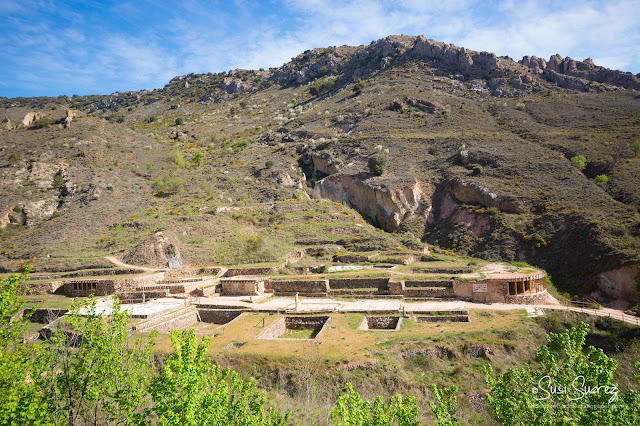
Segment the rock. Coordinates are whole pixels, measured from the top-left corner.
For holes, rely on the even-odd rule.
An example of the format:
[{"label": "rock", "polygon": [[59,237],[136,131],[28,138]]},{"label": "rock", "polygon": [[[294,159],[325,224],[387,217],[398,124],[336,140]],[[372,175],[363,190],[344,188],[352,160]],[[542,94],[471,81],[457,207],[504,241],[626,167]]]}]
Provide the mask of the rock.
[{"label": "rock", "polygon": [[126,263],[152,267],[176,269],[182,267],[183,261],[179,249],[179,241],[173,236],[168,235],[163,232],[157,232],[122,256],[122,260]]},{"label": "rock", "polygon": [[613,298],[621,302],[631,304],[636,302],[635,278],[638,269],[638,265],[629,265],[618,269],[606,271],[599,274],[598,277],[597,285],[600,291]]},{"label": "rock", "polygon": [[2,129],[7,130],[12,130],[13,128],[13,126],[10,119],[6,117],[2,120]]},{"label": "rock", "polygon": [[495,207],[504,212],[518,213],[522,213],[526,210],[517,200],[499,196],[495,193],[475,182],[466,182],[456,178],[452,183],[452,195],[460,202],[468,204],[478,204],[487,207]]},{"label": "rock", "polygon": [[60,167],[56,164],[41,162],[32,162],[27,168],[29,182],[33,182],[38,189],[47,189],[45,190],[53,189],[53,183],[55,175],[61,173]]},{"label": "rock", "polygon": [[37,120],[41,119],[42,117],[38,112],[34,111],[27,113],[22,121],[22,126],[27,127],[31,125]]},{"label": "rock", "polygon": [[403,357],[406,359],[414,358],[418,356],[422,356],[428,358],[439,358],[444,360],[448,360],[458,358],[457,352],[453,349],[443,346],[438,345],[436,346],[423,349],[413,350],[407,351],[403,353]]},{"label": "rock", "polygon": [[57,195],[51,191],[45,195],[45,197],[37,201],[32,201],[25,203],[23,209],[25,216],[25,221],[27,226],[34,226],[44,220],[50,219],[56,213],[59,203]]},{"label": "rock", "polygon": [[332,157],[330,153],[325,153],[320,154],[316,153],[312,153],[311,157],[313,164],[314,169],[318,170],[326,175],[330,175],[335,174],[340,172],[340,169],[336,160]]},{"label": "rock", "polygon": [[22,225],[26,224],[26,216],[23,211],[19,206],[15,206],[10,209],[8,209],[0,213],[0,230],[10,225]]},{"label": "rock", "polygon": [[465,165],[469,163],[469,151],[467,150],[461,150],[459,154],[460,158],[460,162]]},{"label": "rock", "polygon": [[71,109],[66,110],[66,117],[64,121],[64,126],[65,128],[69,128],[73,119],[77,117],[79,112],[79,111]]},{"label": "rock", "polygon": [[490,346],[483,344],[474,344],[469,347],[465,350],[465,354],[467,357],[478,358],[483,358],[487,360],[491,360],[491,357],[494,353]]},{"label": "rock", "polygon": [[377,221],[381,227],[388,231],[397,231],[404,221],[414,218],[426,220],[430,207],[430,199],[423,191],[417,180],[414,184],[396,189],[389,189],[384,183],[384,178],[370,176],[366,174],[358,175],[348,175],[339,173],[327,177],[317,182],[311,193],[313,198],[325,198],[348,205],[364,215]]},{"label": "rock", "polygon": [[246,82],[245,82],[239,78],[235,77],[225,77],[221,85],[221,89],[226,91],[231,94],[244,92],[251,88],[251,84]]}]

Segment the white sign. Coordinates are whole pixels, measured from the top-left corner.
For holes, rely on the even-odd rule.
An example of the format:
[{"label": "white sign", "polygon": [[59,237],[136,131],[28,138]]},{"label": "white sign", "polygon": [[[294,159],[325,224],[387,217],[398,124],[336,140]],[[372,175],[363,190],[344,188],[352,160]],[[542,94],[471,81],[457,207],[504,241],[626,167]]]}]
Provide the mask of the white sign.
[{"label": "white sign", "polygon": [[473,287],[473,292],[487,292],[487,284],[474,284]]}]

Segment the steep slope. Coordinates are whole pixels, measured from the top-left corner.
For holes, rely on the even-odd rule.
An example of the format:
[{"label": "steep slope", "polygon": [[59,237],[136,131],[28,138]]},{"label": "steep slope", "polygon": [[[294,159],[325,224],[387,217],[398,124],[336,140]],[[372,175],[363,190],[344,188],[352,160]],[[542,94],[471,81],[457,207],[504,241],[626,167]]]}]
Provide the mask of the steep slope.
[{"label": "steep slope", "polygon": [[[2,100],[0,113],[15,125],[34,109],[43,117],[30,126],[2,130],[2,192],[0,211],[7,213],[1,253],[7,258],[21,258],[71,247],[78,252],[112,253],[132,247],[137,238],[163,229],[181,235],[186,261],[218,257],[240,261],[259,254],[229,247],[245,247],[251,236],[267,241],[282,232],[267,218],[280,202],[300,207],[287,212],[322,209],[321,217],[340,222],[346,214],[337,205],[305,200],[309,197],[328,199],[354,208],[373,224],[395,233],[379,244],[420,247],[420,241],[491,259],[524,260],[546,268],[563,288],[577,292],[596,291],[599,280],[615,296],[630,298],[610,289],[627,286],[614,270],[634,267],[640,247],[640,161],[632,148],[640,136],[640,99],[637,76],[598,67],[591,62],[552,57],[549,62],[525,57],[520,63],[485,52],[476,52],[419,37],[391,36],[367,46],[325,48],[305,52],[278,69],[178,76],[162,89],[99,96]],[[298,239],[292,228],[278,254],[296,248],[295,240],[322,240],[326,227],[308,227]],[[370,176],[366,161],[376,152],[388,156],[389,164],[382,176]],[[359,219],[347,226],[365,240],[376,234],[370,225],[352,228]],[[68,107],[82,111],[66,129],[62,123]],[[569,160],[584,155],[586,168],[582,171]],[[214,213],[244,212],[229,221]],[[219,228],[198,235],[198,226],[210,229],[214,221]],[[97,243],[107,232],[102,229],[122,232]]]}]

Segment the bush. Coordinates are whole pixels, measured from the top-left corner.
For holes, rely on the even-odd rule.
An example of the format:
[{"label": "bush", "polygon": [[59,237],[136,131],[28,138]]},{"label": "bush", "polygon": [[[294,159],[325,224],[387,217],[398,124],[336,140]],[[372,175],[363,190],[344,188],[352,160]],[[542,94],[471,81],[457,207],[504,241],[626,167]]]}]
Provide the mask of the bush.
[{"label": "bush", "polygon": [[18,161],[18,157],[14,154],[10,154],[8,157],[8,159],[9,163],[14,164],[16,164]]},{"label": "bush", "polygon": [[186,166],[186,163],[184,159],[180,150],[176,149],[171,155],[171,160],[177,167],[181,168]]},{"label": "bush", "polygon": [[175,194],[179,192],[183,189],[184,185],[184,180],[178,177],[171,177],[165,174],[154,182],[153,187],[155,191],[155,195],[160,196],[166,196]]},{"label": "bush", "polygon": [[477,165],[473,167],[472,171],[473,175],[479,175],[483,173],[483,167],[479,165]]},{"label": "bush", "polygon": [[586,164],[587,162],[585,156],[581,155],[571,157],[570,161],[578,167],[578,169],[582,171],[586,168]]},{"label": "bush", "polygon": [[54,177],[53,182],[53,187],[56,189],[62,189],[65,183],[64,179],[60,174],[56,174]]},{"label": "bush", "polygon": [[387,156],[381,153],[377,153],[370,156],[368,160],[368,167],[370,172],[375,175],[379,176],[383,174],[386,170],[388,164],[388,160]]},{"label": "bush", "polygon": [[323,80],[317,80],[310,84],[309,92],[312,96],[316,96],[320,95],[329,91],[334,87],[336,80],[333,76],[332,78],[327,78]]},{"label": "bush", "polygon": [[356,95],[360,95],[365,86],[365,83],[360,79],[359,78],[355,84],[354,83],[353,89],[352,89],[355,94]]},{"label": "bush", "polygon": [[267,169],[271,169],[274,165],[275,164],[273,160],[268,160],[265,162],[265,166]]},{"label": "bush", "polygon": [[239,152],[243,150],[246,147],[251,144],[251,140],[247,139],[243,139],[235,142],[231,145],[231,147],[234,151]]},{"label": "bush", "polygon": [[607,185],[609,179],[608,178],[605,174],[603,174],[595,177],[594,179],[596,183],[602,186],[606,186],[606,183]]},{"label": "bush", "polygon": [[634,144],[633,144],[631,148],[634,155],[634,156],[638,157],[636,156],[640,155],[640,139],[638,140],[636,140]]},{"label": "bush", "polygon": [[201,166],[204,164],[205,154],[200,151],[196,151],[193,156],[192,158],[192,162],[197,166]]},{"label": "bush", "polygon": [[178,126],[183,124],[184,122],[183,118],[179,117],[175,119],[175,125]]}]

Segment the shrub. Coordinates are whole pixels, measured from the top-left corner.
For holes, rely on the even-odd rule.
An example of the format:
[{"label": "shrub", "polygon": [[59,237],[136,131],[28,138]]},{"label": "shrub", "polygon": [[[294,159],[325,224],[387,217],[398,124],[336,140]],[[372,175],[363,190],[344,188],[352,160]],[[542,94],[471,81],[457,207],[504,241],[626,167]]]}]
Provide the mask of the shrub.
[{"label": "shrub", "polygon": [[205,154],[200,151],[196,151],[193,156],[192,158],[192,162],[197,166],[201,166],[204,164]]},{"label": "shrub", "polygon": [[[56,123],[56,120],[43,118],[38,120],[34,121],[30,127],[30,129],[38,129],[43,128]],[[124,117],[122,117],[123,122],[124,121]]]},{"label": "shrub", "polygon": [[516,103],[515,107],[516,109],[521,111],[525,110],[525,104],[523,102],[520,102]]},{"label": "shrub", "polygon": [[18,157],[14,154],[10,154],[8,157],[8,159],[9,163],[14,164],[18,162]]},{"label": "shrub", "polygon": [[179,117],[175,119],[175,125],[178,126],[183,124],[184,122],[183,118]]},{"label": "shrub", "polygon": [[234,151],[239,152],[243,150],[246,147],[251,144],[251,140],[247,139],[243,139],[235,142],[231,145],[231,147]]},{"label": "shrub", "polygon": [[473,175],[479,175],[483,173],[483,167],[479,165],[477,165],[473,167],[472,171]]},{"label": "shrub", "polygon": [[578,169],[582,171],[586,168],[586,164],[587,162],[585,156],[581,155],[571,157],[570,161],[575,164],[578,168]]},{"label": "shrub", "polygon": [[53,179],[53,187],[56,189],[62,189],[62,188],[64,185],[65,184],[64,179],[60,174],[56,174]]},{"label": "shrub", "polygon": [[14,205],[13,211],[17,213],[18,213],[22,212],[22,208],[20,206],[16,205],[15,207]]},{"label": "shrub", "polygon": [[309,91],[312,96],[316,96],[320,95],[329,91],[334,87],[336,80],[333,76],[332,78],[327,78],[323,80],[317,80],[310,84]]},{"label": "shrub", "polygon": [[637,139],[631,147],[633,153],[636,158],[639,154],[640,156],[640,138],[638,141]]},{"label": "shrub", "polygon": [[599,175],[594,178],[595,182],[599,185],[604,186],[607,184],[609,179],[608,178],[605,174],[601,174],[603,175]]},{"label": "shrub", "polygon": [[268,160],[265,162],[265,166],[267,169],[271,169],[274,165],[275,164],[273,160]]},{"label": "shrub", "polygon": [[383,154],[378,152],[378,153],[371,155],[368,160],[368,167],[370,172],[375,175],[379,176],[383,174],[386,169],[388,164],[388,160],[387,156]]},{"label": "shrub", "polygon": [[184,185],[184,180],[178,177],[171,177],[166,174],[154,181],[153,187],[157,196],[166,196],[178,193],[183,189]]},{"label": "shrub", "polygon": [[355,94],[356,95],[360,95],[365,86],[365,83],[360,79],[359,78],[355,84],[354,83],[353,89],[352,89]]},{"label": "shrub", "polygon": [[176,149],[172,154],[171,156],[171,160],[177,167],[181,168],[186,166],[186,163],[184,159],[180,150]]},{"label": "shrub", "polygon": [[243,109],[247,108],[249,104],[247,100],[245,99],[244,99],[239,102],[239,106]]}]

